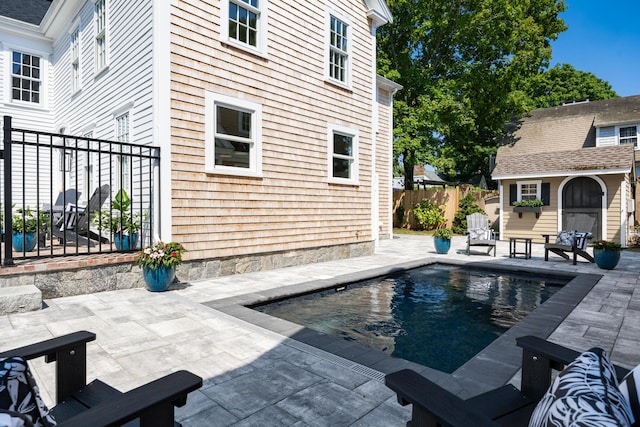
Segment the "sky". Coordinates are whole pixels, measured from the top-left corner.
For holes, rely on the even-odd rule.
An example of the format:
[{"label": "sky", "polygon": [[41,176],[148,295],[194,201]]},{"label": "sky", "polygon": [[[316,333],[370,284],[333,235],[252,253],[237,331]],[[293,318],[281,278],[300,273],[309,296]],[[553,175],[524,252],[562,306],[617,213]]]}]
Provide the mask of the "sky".
[{"label": "sky", "polygon": [[613,90],[620,96],[640,95],[640,0],[565,0],[567,10],[560,15],[568,29],[560,34],[557,40],[552,42],[552,55],[551,66],[560,63],[568,63],[578,70],[592,73],[611,84]]}]

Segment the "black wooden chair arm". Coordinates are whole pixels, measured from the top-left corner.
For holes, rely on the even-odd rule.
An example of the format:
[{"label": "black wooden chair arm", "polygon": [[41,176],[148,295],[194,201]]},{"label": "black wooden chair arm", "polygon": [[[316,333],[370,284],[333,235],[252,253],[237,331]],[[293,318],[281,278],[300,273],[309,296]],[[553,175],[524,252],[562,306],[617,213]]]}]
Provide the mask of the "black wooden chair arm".
[{"label": "black wooden chair arm", "polygon": [[[551,384],[551,378],[552,370],[560,371],[580,355],[580,352],[576,351],[534,336],[524,336],[516,339],[517,345],[523,349],[522,376],[521,392],[525,395],[534,400],[540,400]],[[621,380],[629,371],[628,369],[614,365],[618,379]]]},{"label": "black wooden chair arm", "polygon": [[[509,385],[503,386],[467,400],[463,400],[414,371],[406,369],[386,375],[385,384],[396,393],[400,404],[405,405],[412,404],[412,415],[411,426],[416,427],[441,425],[446,426],[468,426],[527,425],[531,412],[550,386],[552,370],[561,370],[575,359],[581,353],[533,336],[525,336],[516,339],[517,344],[523,351],[521,390]],[[617,375],[619,380],[630,371],[615,365]]]},{"label": "black wooden chair arm", "polygon": [[412,403],[412,426],[435,425],[434,421],[443,426],[458,426],[495,427],[497,424],[485,418],[473,410],[468,403],[411,369],[404,369],[385,376],[385,384],[397,394],[399,403],[404,406]]},{"label": "black wooden chair arm", "polygon": [[139,387],[84,411],[73,417],[58,423],[58,427],[82,427],[117,426],[140,417],[140,426],[166,427],[174,426],[174,407],[186,404],[187,394],[198,389],[202,386],[202,378],[187,371],[178,371]]},{"label": "black wooden chair arm", "polygon": [[18,348],[13,349],[0,353],[0,357],[20,356],[28,360],[43,356],[47,358],[47,363],[56,361],[57,353],[68,350],[72,351],[79,346],[83,346],[87,343],[96,340],[96,334],[86,331],[79,331],[72,333],[57,337],[44,341]]},{"label": "black wooden chair arm", "polygon": [[86,343],[96,340],[96,334],[86,331],[76,332],[0,353],[0,357],[20,356],[28,360],[44,356],[47,363],[56,362],[56,403],[62,402],[73,393],[86,385]]}]

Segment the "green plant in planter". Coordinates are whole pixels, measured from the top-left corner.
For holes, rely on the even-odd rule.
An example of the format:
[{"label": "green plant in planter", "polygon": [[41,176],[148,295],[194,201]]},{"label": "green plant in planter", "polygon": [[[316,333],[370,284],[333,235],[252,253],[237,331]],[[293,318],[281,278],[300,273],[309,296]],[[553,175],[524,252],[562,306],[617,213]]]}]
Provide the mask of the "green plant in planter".
[{"label": "green plant in planter", "polygon": [[34,211],[27,205],[24,210],[20,208],[16,210],[12,217],[12,232],[23,233],[44,232],[48,230],[49,218],[47,214],[37,209]]},{"label": "green plant in planter", "polygon": [[544,204],[542,200],[538,199],[535,199],[531,200],[527,200],[515,201],[512,206],[519,207],[542,207]]},{"label": "green plant in planter", "polygon": [[596,249],[608,250],[615,251],[619,251],[622,249],[621,244],[620,244],[616,242],[604,240],[599,240],[592,242],[593,248]]},{"label": "green plant in planter", "polygon": [[433,236],[435,238],[440,238],[445,240],[449,240],[452,238],[453,234],[452,230],[448,228],[439,228],[434,231]]},{"label": "green plant in planter", "polygon": [[126,191],[121,188],[111,203],[111,209],[107,210],[101,210],[92,220],[94,225],[100,230],[104,229],[109,230],[114,234],[125,235],[132,235],[140,230],[141,225],[140,216],[138,212],[131,213],[130,209],[131,205],[131,200]]}]

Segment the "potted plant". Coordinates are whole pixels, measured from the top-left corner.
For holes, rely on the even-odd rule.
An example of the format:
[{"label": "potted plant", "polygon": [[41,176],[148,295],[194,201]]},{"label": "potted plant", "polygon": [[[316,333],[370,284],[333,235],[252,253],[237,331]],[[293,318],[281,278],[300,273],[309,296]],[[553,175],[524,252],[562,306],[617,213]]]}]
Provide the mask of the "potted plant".
[{"label": "potted plant", "polygon": [[533,212],[536,214],[536,218],[539,218],[540,213],[542,212],[542,207],[544,204],[542,200],[538,199],[534,199],[532,200],[526,200],[518,201],[514,202],[513,206],[513,212],[518,213],[520,218],[522,217],[522,213],[527,212]]},{"label": "potted plant", "polygon": [[593,241],[593,244],[594,259],[599,268],[610,270],[616,267],[620,258],[622,248],[620,244],[616,242],[604,240]]},{"label": "potted plant", "polygon": [[447,228],[439,228],[434,231],[433,235],[434,239],[434,245],[435,249],[438,254],[446,254],[450,249],[451,244],[451,240],[453,233],[451,229]]},{"label": "potted plant", "polygon": [[28,205],[23,209],[17,209],[12,218],[12,242],[14,250],[21,252],[28,252],[34,249],[38,240],[38,232],[42,233],[47,230],[48,218],[42,211],[38,210],[33,211]]},{"label": "potted plant", "polygon": [[182,255],[186,250],[182,244],[175,242],[165,243],[159,242],[154,245],[147,246],[137,254],[137,263],[143,270],[143,277],[148,290],[153,291],[166,291],[174,279],[176,267],[182,263]]},{"label": "potted plant", "polygon": [[110,231],[117,250],[127,251],[135,249],[141,224],[139,212],[130,212],[131,200],[126,191],[121,188],[112,201],[110,209],[100,211],[93,219],[94,225],[101,231],[105,229]]}]

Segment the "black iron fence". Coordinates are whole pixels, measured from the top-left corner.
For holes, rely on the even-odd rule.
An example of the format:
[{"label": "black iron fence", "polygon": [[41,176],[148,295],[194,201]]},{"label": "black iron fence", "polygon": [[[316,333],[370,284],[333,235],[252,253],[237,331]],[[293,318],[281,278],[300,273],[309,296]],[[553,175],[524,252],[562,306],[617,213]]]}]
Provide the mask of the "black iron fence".
[{"label": "black iron fence", "polygon": [[14,265],[14,259],[23,259],[80,255],[136,250],[151,242],[156,227],[159,202],[159,171],[160,149],[156,147],[93,138],[91,134],[76,136],[13,128],[11,116],[4,116],[4,144],[0,153],[3,183],[0,187],[2,205],[0,212],[4,250],[4,266]]}]

